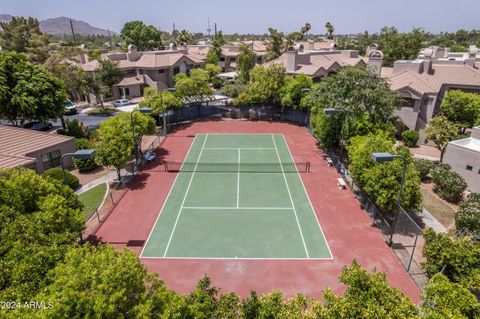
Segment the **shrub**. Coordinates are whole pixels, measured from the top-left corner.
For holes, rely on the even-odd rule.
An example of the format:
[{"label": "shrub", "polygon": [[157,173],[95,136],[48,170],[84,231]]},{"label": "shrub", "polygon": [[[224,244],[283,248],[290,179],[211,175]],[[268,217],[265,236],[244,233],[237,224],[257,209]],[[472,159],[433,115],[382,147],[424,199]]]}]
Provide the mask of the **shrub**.
[{"label": "shrub", "polygon": [[431,160],[422,159],[418,159],[413,162],[419,174],[422,181],[426,181],[428,179],[428,175],[430,174],[432,170],[435,166],[435,162],[429,161]]},{"label": "shrub", "polygon": [[80,122],[76,119],[72,119],[74,120],[67,120],[66,123],[66,129],[59,129],[57,132],[62,135],[65,135],[74,137],[79,139],[84,138],[86,138],[88,134],[86,129],[82,122]]},{"label": "shrub", "polygon": [[467,187],[465,180],[457,173],[451,170],[449,166],[443,165],[439,165],[433,169],[432,178],[435,184],[433,190],[443,199],[450,202],[455,203],[459,203],[463,198],[463,194]]},{"label": "shrub", "polygon": [[218,78],[214,78],[212,81],[212,84],[213,88],[218,89],[220,89],[222,86],[224,82],[223,80]]},{"label": "shrub", "polygon": [[[57,167],[46,170],[43,174],[43,176],[48,177],[54,180],[60,181],[63,184],[64,180],[62,169],[58,167]],[[66,177],[67,185],[73,190],[77,189],[80,186],[79,179],[67,171],[65,171],[66,175]]]},{"label": "shrub", "polygon": [[[76,168],[82,173],[91,171],[97,168],[98,166],[94,159],[84,160],[78,160],[74,159],[73,161]],[[88,149],[93,149],[95,145],[90,141],[86,139],[76,139],[75,141],[75,145],[77,150]]]},{"label": "shrub", "polygon": [[226,96],[232,97],[233,98],[237,98],[241,93],[245,91],[246,87],[244,84],[236,83],[232,84],[228,84],[224,86],[221,90],[221,93]]},{"label": "shrub", "polygon": [[404,142],[404,145],[408,147],[415,147],[417,143],[419,138],[419,134],[417,131],[413,130],[407,130],[402,133],[402,137]]},{"label": "shrub", "polygon": [[460,207],[455,217],[455,225],[457,230],[461,231],[466,230],[471,234],[476,233],[480,233],[480,193],[471,193],[467,198],[467,199],[460,204]]}]

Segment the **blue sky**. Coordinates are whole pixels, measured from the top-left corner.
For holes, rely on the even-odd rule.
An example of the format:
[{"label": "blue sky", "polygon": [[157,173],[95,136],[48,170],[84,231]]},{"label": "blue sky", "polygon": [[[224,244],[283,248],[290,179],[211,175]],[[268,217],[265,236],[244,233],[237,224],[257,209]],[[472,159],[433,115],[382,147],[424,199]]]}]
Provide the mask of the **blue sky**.
[{"label": "blue sky", "polygon": [[469,29],[480,29],[480,0],[360,0],[275,0],[238,0],[234,1],[224,0],[136,0],[132,1],[114,0],[84,0],[80,1],[66,0],[0,0],[0,12],[14,15],[33,16],[43,19],[60,16],[66,16],[85,21],[95,26],[118,31],[126,21],[138,19],[170,32],[174,21],[178,29],[187,29],[193,32],[206,32],[208,16],[213,25],[216,21],[218,28],[227,33],[264,33],[269,26],[289,32],[299,29],[306,21],[312,24],[312,33],[324,33],[324,26],[327,21],[331,22],[338,33],[375,32],[385,25],[395,25],[402,31],[408,31],[414,26],[422,27],[431,32],[452,31],[462,28]]}]

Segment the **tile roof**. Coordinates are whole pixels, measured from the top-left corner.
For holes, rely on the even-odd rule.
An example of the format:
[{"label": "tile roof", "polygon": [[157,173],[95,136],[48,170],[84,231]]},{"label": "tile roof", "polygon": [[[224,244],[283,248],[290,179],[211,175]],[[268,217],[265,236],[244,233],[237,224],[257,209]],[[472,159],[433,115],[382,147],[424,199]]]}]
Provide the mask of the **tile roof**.
[{"label": "tile roof", "polygon": [[125,86],[140,85],[145,84],[145,82],[143,78],[135,77],[124,77],[120,82],[114,85],[115,86]]},{"label": "tile roof", "polygon": [[422,95],[426,93],[439,93],[443,85],[479,86],[480,86],[480,70],[479,70],[467,65],[440,65],[434,64],[432,70],[433,70],[432,74],[424,73],[420,74],[413,70],[407,70],[397,73],[384,72],[382,70],[382,76],[388,78],[392,90],[400,90],[404,88],[409,88]]},{"label": "tile roof", "polygon": [[35,162],[34,158],[29,157],[30,154],[36,151],[44,149],[57,144],[73,140],[73,137],[36,131],[27,129],[8,126],[4,125],[0,125],[0,167],[13,167],[21,165],[24,165]]}]

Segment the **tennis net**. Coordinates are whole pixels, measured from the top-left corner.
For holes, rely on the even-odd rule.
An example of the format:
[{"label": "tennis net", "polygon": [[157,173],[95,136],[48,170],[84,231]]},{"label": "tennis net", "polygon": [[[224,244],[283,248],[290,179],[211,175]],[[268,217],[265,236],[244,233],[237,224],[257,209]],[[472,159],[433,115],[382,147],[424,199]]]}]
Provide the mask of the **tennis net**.
[{"label": "tennis net", "polygon": [[164,161],[163,164],[166,172],[172,172],[234,172],[257,173],[306,173],[310,172],[310,162],[301,162],[269,163],[264,162],[262,163],[231,163],[195,162]]}]

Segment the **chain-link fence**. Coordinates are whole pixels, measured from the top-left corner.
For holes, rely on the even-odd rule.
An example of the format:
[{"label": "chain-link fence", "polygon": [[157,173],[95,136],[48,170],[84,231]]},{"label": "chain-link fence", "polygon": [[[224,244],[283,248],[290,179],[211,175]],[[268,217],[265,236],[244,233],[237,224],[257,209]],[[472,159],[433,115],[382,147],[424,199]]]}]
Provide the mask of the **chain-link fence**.
[{"label": "chain-link fence", "polygon": [[393,218],[392,214],[382,212],[360,187],[359,187],[354,178],[339,160],[334,151],[327,151],[328,155],[346,183],[350,188],[360,203],[362,208],[372,218],[372,225],[379,229],[388,244],[392,238],[391,248],[408,273],[422,291],[427,281],[427,277],[420,265],[424,260],[422,254],[424,244],[423,233],[422,229],[412,216],[416,216],[415,212],[409,213],[402,208],[399,210],[395,226],[393,228]]},{"label": "chain-link fence", "polygon": [[228,99],[223,99],[210,102],[197,103],[183,106],[177,109],[168,111],[166,115],[168,125],[205,119],[224,118],[234,119],[257,120],[274,121],[281,120],[295,123],[300,125],[309,126],[309,113],[305,111],[293,109],[288,107],[282,108],[274,106],[257,105],[239,106],[233,106],[228,104]]}]

